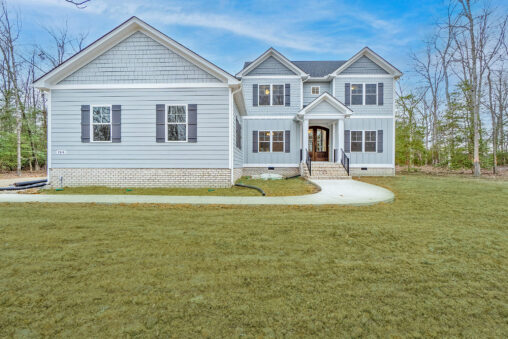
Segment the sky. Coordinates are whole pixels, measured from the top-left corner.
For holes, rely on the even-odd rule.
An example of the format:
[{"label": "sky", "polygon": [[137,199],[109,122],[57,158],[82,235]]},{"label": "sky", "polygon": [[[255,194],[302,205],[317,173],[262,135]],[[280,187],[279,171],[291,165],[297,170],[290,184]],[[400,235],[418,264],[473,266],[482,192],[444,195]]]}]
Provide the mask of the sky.
[{"label": "sky", "polygon": [[[241,70],[245,61],[253,60],[270,47],[274,47],[291,60],[347,60],[366,45],[407,74],[411,69],[410,51],[421,51],[425,40],[432,34],[434,25],[446,14],[446,2],[437,0],[410,0],[402,1],[364,0],[360,1],[324,0],[264,0],[248,1],[236,0],[91,0],[82,10],[62,0],[6,0],[11,11],[19,16],[22,23],[20,43],[28,49],[32,45],[49,46],[50,42],[46,29],[58,30],[67,24],[71,34],[87,33],[86,45],[90,43],[134,15],[138,17],[210,61],[233,74]],[[495,5],[508,7],[502,2],[491,1]]]}]

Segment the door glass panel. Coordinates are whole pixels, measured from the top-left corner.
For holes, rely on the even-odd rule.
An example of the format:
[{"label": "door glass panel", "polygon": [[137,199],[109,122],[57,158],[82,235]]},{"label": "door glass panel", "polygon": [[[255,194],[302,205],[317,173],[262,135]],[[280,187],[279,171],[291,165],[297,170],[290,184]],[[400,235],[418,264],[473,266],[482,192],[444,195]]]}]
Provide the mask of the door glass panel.
[{"label": "door glass panel", "polygon": [[327,150],[327,131],[323,129],[318,128],[317,130],[316,128],[316,152],[326,152]]},{"label": "door glass panel", "polygon": [[309,152],[313,152],[313,129],[309,129],[308,132],[308,148]]}]

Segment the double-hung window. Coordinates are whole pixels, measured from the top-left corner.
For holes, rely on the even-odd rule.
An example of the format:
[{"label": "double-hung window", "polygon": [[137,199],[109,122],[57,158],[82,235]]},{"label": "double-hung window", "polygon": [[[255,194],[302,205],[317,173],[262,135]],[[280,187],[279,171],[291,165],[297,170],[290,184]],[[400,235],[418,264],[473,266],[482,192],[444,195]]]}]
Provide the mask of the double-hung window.
[{"label": "double-hung window", "polygon": [[376,152],[376,131],[364,131],[365,135],[364,152]]},{"label": "double-hung window", "polygon": [[377,103],[377,84],[366,84],[365,87],[365,104],[368,105],[376,105]]},{"label": "double-hung window", "polygon": [[258,131],[258,148],[259,152],[284,152],[284,144],[285,140],[284,131]]},{"label": "double-hung window", "polygon": [[362,152],[362,136],[363,132],[361,131],[351,131],[351,152]]},{"label": "double-hung window", "polygon": [[91,133],[93,142],[111,142],[111,106],[92,106],[92,128]]},{"label": "double-hung window", "polygon": [[187,123],[188,119],[187,114],[187,105],[166,105],[167,129],[167,141],[178,142],[187,142]]},{"label": "double-hung window", "polygon": [[363,105],[363,84],[352,84],[351,87],[351,104],[354,105]]},{"label": "double-hung window", "polygon": [[259,85],[258,91],[259,99],[259,106],[280,106],[284,105],[284,85]]}]

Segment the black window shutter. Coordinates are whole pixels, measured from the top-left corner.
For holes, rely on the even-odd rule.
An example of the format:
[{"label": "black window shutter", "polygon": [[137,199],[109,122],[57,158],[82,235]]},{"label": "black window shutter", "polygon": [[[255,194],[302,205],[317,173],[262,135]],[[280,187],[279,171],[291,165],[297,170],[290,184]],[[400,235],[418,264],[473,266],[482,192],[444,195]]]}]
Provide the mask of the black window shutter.
[{"label": "black window shutter", "polygon": [[285,130],[285,153],[290,153],[290,130]]},{"label": "black window shutter", "polygon": [[91,135],[90,126],[90,105],[82,105],[81,108],[81,142],[84,143],[89,143],[90,141],[90,133]]},{"label": "black window shutter", "polygon": [[384,94],[383,83],[378,83],[378,105],[383,105],[384,103]]},{"label": "black window shutter", "polygon": [[256,130],[254,131],[253,132],[253,139],[252,152],[254,153],[258,153],[258,131]]},{"label": "black window shutter", "polygon": [[377,133],[377,152],[379,153],[383,153],[383,130],[378,130]]},{"label": "black window shutter", "polygon": [[290,84],[285,84],[285,106],[290,106],[291,102],[290,104]]},{"label": "black window shutter", "polygon": [[258,106],[258,86],[257,84],[253,84],[253,92],[252,90],[253,96],[252,100],[253,102],[253,106]]},{"label": "black window shutter", "polygon": [[156,107],[156,142],[159,143],[164,143],[165,141],[165,105],[163,104],[157,104]]},{"label": "black window shutter", "polygon": [[346,83],[345,86],[345,105],[348,106],[350,105],[350,83]]},{"label": "black window shutter", "polygon": [[350,153],[350,130],[345,130],[344,133],[344,152],[346,153]]},{"label": "black window shutter", "polygon": [[189,104],[188,107],[188,142],[191,143],[197,143],[197,104]]},{"label": "black window shutter", "polygon": [[120,143],[121,141],[121,105],[113,105],[112,108],[112,142],[115,143]]}]

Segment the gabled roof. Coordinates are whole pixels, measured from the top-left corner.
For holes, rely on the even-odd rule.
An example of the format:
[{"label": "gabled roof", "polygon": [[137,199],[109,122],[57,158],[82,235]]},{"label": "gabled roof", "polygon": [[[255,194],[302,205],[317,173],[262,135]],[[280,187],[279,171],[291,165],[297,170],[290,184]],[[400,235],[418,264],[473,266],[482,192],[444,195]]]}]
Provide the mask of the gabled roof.
[{"label": "gabled roof", "polygon": [[264,61],[270,57],[273,57],[280,62],[285,66],[296,73],[297,75],[302,76],[307,76],[307,73],[293,63],[283,55],[272,47],[267,50],[263,54],[253,61],[248,63],[245,63],[244,67],[240,72],[236,74],[237,77],[241,77],[246,75]]},{"label": "gabled roof", "polygon": [[101,37],[89,45],[81,51],[77,53],[36,80],[33,85],[38,88],[46,88],[54,85],[74,72],[87,64],[134,33],[140,31],[182,57],[219,79],[230,84],[239,84],[239,81],[232,75],[169,37],[140,19],[134,16],[129,19]]},{"label": "gabled roof", "polygon": [[392,65],[387,61],[383,58],[367,47],[365,47],[343,64],[338,67],[332,74],[337,75],[346,69],[363,56],[366,56],[396,78],[402,76],[402,72]]},{"label": "gabled roof", "polygon": [[[315,99],[312,102],[302,109],[301,109],[297,115],[301,119],[303,119],[305,115],[311,111],[315,108],[322,102],[326,101],[335,108],[336,108],[339,114],[347,116],[351,115],[354,112],[349,107],[344,104],[335,97],[329,93],[325,91],[319,96]],[[336,115],[338,113],[330,112],[330,116]]]}]

